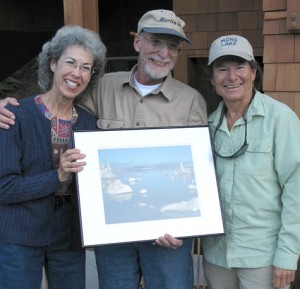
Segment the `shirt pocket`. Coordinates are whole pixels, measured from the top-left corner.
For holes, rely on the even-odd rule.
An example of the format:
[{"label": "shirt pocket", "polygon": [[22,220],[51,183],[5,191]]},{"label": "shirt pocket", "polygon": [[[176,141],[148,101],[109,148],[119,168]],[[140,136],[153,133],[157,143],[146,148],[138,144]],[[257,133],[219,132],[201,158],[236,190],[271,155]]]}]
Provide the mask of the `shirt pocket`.
[{"label": "shirt pocket", "polygon": [[268,153],[272,152],[273,146],[273,142],[271,139],[265,138],[263,138],[259,140],[255,139],[248,139],[248,141],[247,141],[249,145],[247,151],[247,152],[252,153]]},{"label": "shirt pocket", "polygon": [[99,129],[113,129],[124,128],[125,126],[125,122],[123,120],[107,119],[98,119],[97,121],[97,125]]},{"label": "shirt pocket", "polygon": [[273,140],[266,137],[259,140],[257,139],[248,139],[248,144],[249,144],[248,148],[246,152],[245,158],[240,157],[240,164],[239,169],[241,173],[252,175],[261,175],[266,177],[274,174],[274,163],[273,144]]}]

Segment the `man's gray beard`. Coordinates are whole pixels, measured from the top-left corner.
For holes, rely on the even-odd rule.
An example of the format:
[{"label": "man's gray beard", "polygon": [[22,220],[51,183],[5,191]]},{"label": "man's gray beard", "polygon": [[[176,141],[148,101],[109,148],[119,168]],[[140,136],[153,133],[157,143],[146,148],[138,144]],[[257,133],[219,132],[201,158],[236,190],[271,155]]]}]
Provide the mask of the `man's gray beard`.
[{"label": "man's gray beard", "polygon": [[149,78],[153,79],[154,80],[165,78],[170,72],[171,71],[169,67],[168,68],[160,69],[153,69],[146,63],[145,62],[144,69]]}]

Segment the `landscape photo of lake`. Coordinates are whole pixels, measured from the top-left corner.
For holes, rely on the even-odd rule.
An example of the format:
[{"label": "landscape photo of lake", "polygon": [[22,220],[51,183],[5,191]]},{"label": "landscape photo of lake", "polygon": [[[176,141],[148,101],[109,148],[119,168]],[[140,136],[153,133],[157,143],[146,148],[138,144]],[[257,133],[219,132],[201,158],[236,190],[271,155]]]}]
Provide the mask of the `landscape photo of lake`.
[{"label": "landscape photo of lake", "polygon": [[190,145],[175,145],[173,146],[137,147],[131,148],[102,148],[98,150],[102,193],[104,207],[105,219],[105,224],[112,224],[170,219],[198,217],[201,215],[198,194],[198,187],[196,183],[193,161],[192,150]]}]

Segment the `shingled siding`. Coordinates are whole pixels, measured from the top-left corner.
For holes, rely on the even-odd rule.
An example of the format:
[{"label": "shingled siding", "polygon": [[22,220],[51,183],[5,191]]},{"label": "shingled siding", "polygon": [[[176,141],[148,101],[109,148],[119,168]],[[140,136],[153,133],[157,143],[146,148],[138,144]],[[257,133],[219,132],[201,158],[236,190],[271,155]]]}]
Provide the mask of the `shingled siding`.
[{"label": "shingled siding", "polygon": [[[265,72],[264,75],[264,90],[273,97],[287,104],[300,116],[300,80],[299,82],[300,69],[300,1],[290,0],[263,0],[264,24],[263,30],[264,36],[264,56],[263,54]],[[296,15],[297,20],[294,24],[292,14]]]},{"label": "shingled siding", "polygon": [[186,30],[188,37],[193,41],[192,45],[186,45],[175,70],[175,76],[184,82],[192,84],[191,79],[195,78],[189,68],[194,58],[203,58],[207,57],[210,44],[216,38],[221,35],[234,33],[239,34],[248,38],[253,47],[256,58],[261,58],[264,69],[264,76],[263,91],[275,98],[287,104],[300,116],[300,81],[299,81],[300,69],[300,1],[296,0],[215,0],[208,1],[204,0],[191,0],[187,1],[173,0],[173,7],[176,12],[186,23]]},{"label": "shingled siding", "polygon": [[262,58],[264,41],[263,30],[263,19],[264,15],[262,9],[263,5],[262,0],[187,0],[189,1],[173,0],[173,8],[178,15],[186,22],[185,30],[188,36],[192,41],[192,45],[185,44],[182,56],[179,57],[177,65],[175,69],[175,77],[184,82],[189,84],[201,92],[208,104],[208,113],[212,112],[216,107],[219,101],[210,91],[206,89],[205,81],[202,77],[203,73],[203,67],[206,66],[209,48],[213,40],[222,35],[237,34],[245,36],[251,43],[253,47],[255,56],[260,60]]}]

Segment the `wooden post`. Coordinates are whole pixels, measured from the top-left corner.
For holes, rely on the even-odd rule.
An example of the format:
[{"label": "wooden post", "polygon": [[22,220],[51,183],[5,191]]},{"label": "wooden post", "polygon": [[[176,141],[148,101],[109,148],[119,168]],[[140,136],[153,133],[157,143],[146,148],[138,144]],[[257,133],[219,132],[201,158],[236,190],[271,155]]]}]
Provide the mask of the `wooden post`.
[{"label": "wooden post", "polygon": [[98,0],[91,0],[87,1],[83,0],[64,0],[64,21],[65,25],[79,25],[85,28],[87,28],[99,33],[99,17],[98,4]]}]

